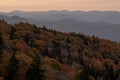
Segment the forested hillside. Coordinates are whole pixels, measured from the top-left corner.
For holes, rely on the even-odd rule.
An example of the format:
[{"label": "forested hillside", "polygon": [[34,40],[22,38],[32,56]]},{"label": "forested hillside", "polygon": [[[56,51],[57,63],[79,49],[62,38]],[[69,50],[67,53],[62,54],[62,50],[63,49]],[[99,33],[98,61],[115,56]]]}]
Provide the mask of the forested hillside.
[{"label": "forested hillside", "polygon": [[0,23],[0,80],[120,80],[120,43],[114,42],[109,40],[101,39],[95,36],[90,36],[79,33],[79,34],[75,33],[71,33],[59,32],[52,29],[48,29],[44,26],[42,27],[38,27],[35,25],[30,24],[21,22],[13,25],[9,24],[3,20],[1,20]]}]

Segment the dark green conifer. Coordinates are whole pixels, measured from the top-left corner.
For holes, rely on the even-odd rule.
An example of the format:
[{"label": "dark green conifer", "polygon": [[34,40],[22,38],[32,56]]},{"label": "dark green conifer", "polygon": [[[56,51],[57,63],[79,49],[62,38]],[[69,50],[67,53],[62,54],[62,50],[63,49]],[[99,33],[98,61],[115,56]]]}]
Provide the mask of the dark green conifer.
[{"label": "dark green conifer", "polygon": [[18,79],[17,74],[19,66],[19,61],[16,57],[15,59],[15,53],[11,58],[9,62],[9,64],[7,70],[7,77],[6,75],[5,80],[17,80]]},{"label": "dark green conifer", "polygon": [[15,34],[14,34],[16,31],[16,27],[15,29],[12,25],[10,34],[10,38],[12,41],[15,37]]},{"label": "dark green conifer", "polygon": [[1,50],[4,43],[3,41],[2,34],[0,31],[0,50]]},{"label": "dark green conifer", "polygon": [[45,80],[45,76],[44,75],[45,71],[46,70],[42,69],[42,64],[39,56],[36,56],[33,60],[33,61],[30,67],[27,71],[26,76],[26,80]]}]

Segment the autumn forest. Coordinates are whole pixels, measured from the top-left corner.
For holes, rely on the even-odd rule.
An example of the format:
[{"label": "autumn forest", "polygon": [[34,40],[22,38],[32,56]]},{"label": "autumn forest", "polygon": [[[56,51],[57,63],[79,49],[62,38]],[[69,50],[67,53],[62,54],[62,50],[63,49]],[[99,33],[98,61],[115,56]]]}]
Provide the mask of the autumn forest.
[{"label": "autumn forest", "polygon": [[85,35],[81,33],[76,33],[72,32],[68,33],[64,32],[60,32],[52,29],[48,29],[44,26],[39,27],[33,24],[25,23],[21,22],[13,25],[9,24],[5,21],[4,20],[0,20],[0,80],[120,80],[120,43],[112,41],[99,38],[93,35],[94,36]]}]

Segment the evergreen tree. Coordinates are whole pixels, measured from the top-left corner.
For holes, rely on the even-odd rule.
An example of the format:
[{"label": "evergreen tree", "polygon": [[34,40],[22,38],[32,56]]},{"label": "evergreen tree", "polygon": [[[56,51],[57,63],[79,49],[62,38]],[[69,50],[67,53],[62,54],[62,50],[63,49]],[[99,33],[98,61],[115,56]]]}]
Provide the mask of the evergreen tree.
[{"label": "evergreen tree", "polygon": [[78,63],[84,65],[83,59],[82,55],[83,57],[83,50],[78,50]]},{"label": "evergreen tree", "polygon": [[111,64],[110,66],[109,63],[105,62],[105,66],[107,70],[106,80],[115,80],[115,72]]},{"label": "evergreen tree", "polygon": [[67,44],[70,44],[71,42],[68,36],[66,40]]},{"label": "evergreen tree", "polygon": [[57,33],[54,29],[53,33],[56,37],[57,35]]},{"label": "evergreen tree", "polygon": [[34,33],[39,34],[40,34],[39,28],[35,25],[33,26],[34,28]]},{"label": "evergreen tree", "polygon": [[72,57],[70,53],[68,55],[68,65],[71,66],[72,66]]},{"label": "evergreen tree", "polygon": [[18,70],[19,66],[19,62],[18,59],[15,58],[15,53],[10,60],[9,63],[7,70],[7,75],[5,79],[6,80],[17,80],[19,78],[17,77],[16,77]]},{"label": "evergreen tree", "polygon": [[60,53],[59,46],[60,46],[58,42],[54,41],[53,42],[53,46],[52,53],[50,55],[51,58],[57,58],[59,53]]},{"label": "evergreen tree", "polygon": [[94,44],[98,44],[99,43],[99,39],[93,35],[92,38],[93,38],[93,42]]},{"label": "evergreen tree", "polygon": [[45,32],[47,30],[46,26],[43,26],[42,30],[43,29]]},{"label": "evergreen tree", "polygon": [[82,71],[79,76],[79,80],[95,80],[97,79],[94,79],[93,72],[94,72],[93,68],[92,68],[88,66],[84,66]]},{"label": "evergreen tree", "polygon": [[16,32],[16,27],[15,29],[12,25],[11,29],[10,38],[12,41],[15,37],[14,33]]},{"label": "evergreen tree", "polygon": [[3,43],[2,33],[0,31],[0,51],[2,49]]},{"label": "evergreen tree", "polygon": [[45,56],[43,57],[48,56],[49,56],[49,51],[47,45],[44,51],[43,50],[42,56]]},{"label": "evergreen tree", "polygon": [[28,43],[30,42],[30,38],[28,33],[27,33],[24,38],[24,40],[27,44]]},{"label": "evergreen tree", "polygon": [[72,66],[72,57],[70,52],[71,44],[68,44],[68,49],[67,47],[68,53],[67,64],[70,66]]},{"label": "evergreen tree", "polygon": [[41,61],[39,56],[36,56],[33,60],[32,64],[31,65],[26,74],[26,80],[45,80],[45,75],[44,77],[45,70],[41,68],[43,67],[41,66],[41,64],[42,66]]}]

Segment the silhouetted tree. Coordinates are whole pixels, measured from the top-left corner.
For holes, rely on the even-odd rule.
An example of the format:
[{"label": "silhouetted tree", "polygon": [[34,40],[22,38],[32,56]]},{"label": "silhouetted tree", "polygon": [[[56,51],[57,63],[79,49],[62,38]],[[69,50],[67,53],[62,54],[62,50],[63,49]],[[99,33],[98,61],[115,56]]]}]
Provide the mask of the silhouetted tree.
[{"label": "silhouetted tree", "polygon": [[27,71],[26,76],[26,80],[45,80],[45,76],[44,75],[45,71],[42,67],[42,65],[41,61],[40,56],[36,56],[33,60],[33,61],[30,67]]},{"label": "silhouetted tree", "polygon": [[9,62],[9,64],[7,70],[7,77],[6,75],[5,80],[17,80],[19,78],[17,77],[16,77],[19,66],[19,60],[15,58],[15,53],[11,58]]},{"label": "silhouetted tree", "polygon": [[92,37],[93,39],[93,43],[98,44],[99,43],[99,39],[93,35]]},{"label": "silhouetted tree", "polygon": [[54,29],[53,33],[56,37],[57,35],[57,33]]},{"label": "silhouetted tree", "polygon": [[94,71],[94,69],[92,67],[88,66],[83,66],[82,72],[80,73],[79,80],[96,80],[93,75]]},{"label": "silhouetted tree", "polygon": [[2,49],[4,42],[3,43],[2,33],[0,31],[0,51]]},{"label": "silhouetted tree", "polygon": [[78,63],[82,65],[84,65],[83,59],[82,55],[83,57],[83,51],[82,50],[78,50]]},{"label": "silhouetted tree", "polygon": [[43,50],[42,56],[49,56],[49,53],[47,45],[44,51]]},{"label": "silhouetted tree", "polygon": [[10,34],[10,38],[12,41],[15,37],[14,33],[16,32],[16,27],[15,29],[12,25]]},{"label": "silhouetted tree", "polygon": [[43,29],[45,32],[47,30],[46,26],[43,26],[42,30]]},{"label": "silhouetted tree", "polygon": [[113,67],[111,66],[113,65],[109,65],[106,61],[105,64],[106,69],[107,68],[106,80],[115,80],[115,72]]},{"label": "silhouetted tree", "polygon": [[27,32],[24,38],[24,40],[26,43],[30,43],[30,37],[28,33]]},{"label": "silhouetted tree", "polygon": [[35,24],[34,26],[34,33],[39,34],[40,34],[39,29]]},{"label": "silhouetted tree", "polygon": [[68,54],[67,61],[67,63],[70,67],[72,64],[72,57],[70,52],[71,44],[68,44],[67,48]]},{"label": "silhouetted tree", "polygon": [[66,41],[69,45],[71,41],[70,41],[69,37],[67,37]]},{"label": "silhouetted tree", "polygon": [[68,65],[71,66],[72,66],[72,57],[70,53],[68,55]]}]

